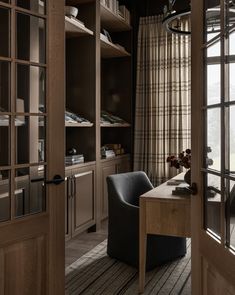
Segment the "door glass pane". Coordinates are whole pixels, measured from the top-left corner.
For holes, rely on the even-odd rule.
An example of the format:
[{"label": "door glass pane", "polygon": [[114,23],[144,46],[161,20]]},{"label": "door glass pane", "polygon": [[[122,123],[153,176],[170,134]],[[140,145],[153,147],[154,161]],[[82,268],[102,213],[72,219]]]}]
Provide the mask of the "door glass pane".
[{"label": "door glass pane", "polygon": [[41,63],[45,63],[45,23],[44,19],[19,13],[17,13],[17,58],[23,60]]},{"label": "door glass pane", "polygon": [[[230,63],[229,66],[229,99],[230,101],[234,101],[235,99],[235,63]],[[234,42],[235,44],[235,39]]]},{"label": "door glass pane", "polygon": [[44,14],[45,14],[45,0],[26,0],[17,0],[17,5],[22,8],[30,10],[37,13]]},{"label": "door glass pane", "polygon": [[221,75],[220,68],[221,70],[220,64],[216,64],[212,65],[208,65],[207,68],[207,103],[208,105],[220,103],[221,91],[220,87]]},{"label": "door glass pane", "polygon": [[214,40],[216,41],[214,42],[208,47],[207,52],[207,57],[212,57],[219,56],[220,54],[221,43],[219,38],[218,33],[208,32],[207,37],[207,41],[213,40],[212,39],[217,37],[218,38]]},{"label": "door glass pane", "polygon": [[10,45],[10,15],[9,10],[4,8],[0,7],[0,56],[7,57],[9,57]]},{"label": "door glass pane", "polygon": [[29,163],[29,117],[27,116],[16,116],[15,120],[15,126],[16,146],[16,164],[24,164]]},{"label": "door glass pane", "polygon": [[10,203],[11,205],[10,198],[10,175],[9,171],[2,170],[1,172],[0,170],[0,222],[6,221],[10,219]]},{"label": "door glass pane", "polygon": [[235,174],[235,106],[230,106],[230,111],[229,115],[230,119],[230,124],[229,128],[230,134],[230,172],[231,174]]},{"label": "door glass pane", "polygon": [[46,206],[45,203],[45,177],[44,172],[45,170],[43,166],[35,166],[33,167],[29,167],[25,168],[17,169],[15,173],[15,216],[18,217],[38,213],[45,211]]},{"label": "door glass pane", "polygon": [[230,233],[230,243],[229,243],[232,248],[235,249],[235,183],[234,181],[230,181],[230,193],[228,203],[229,201],[229,208],[228,208],[230,220],[230,229],[229,227]]},{"label": "door glass pane", "polygon": [[221,181],[220,177],[214,175],[208,174],[206,179],[207,185],[205,191],[205,228],[217,236],[220,237],[221,233],[220,229],[221,211]]},{"label": "door glass pane", "polygon": [[45,117],[41,116],[39,117],[31,117],[31,127],[30,146],[31,146],[30,151],[30,161],[31,163],[40,162],[44,162],[45,160],[45,139],[46,141],[45,134],[46,136],[45,127]]},{"label": "door glass pane", "polygon": [[221,123],[220,108],[213,108],[215,109],[211,109],[207,110],[207,160],[209,159],[210,164],[209,165],[211,169],[219,170],[220,172],[221,166],[220,160],[221,158]]},{"label": "door glass pane", "polygon": [[0,144],[1,142],[0,149],[0,166],[8,166],[9,164],[9,144],[10,136],[9,138],[10,124],[10,120],[8,115],[1,115],[0,113]]},{"label": "door glass pane", "polygon": [[42,116],[17,116],[15,121],[16,127],[16,146],[17,144],[16,162],[17,164],[38,163],[45,161],[45,118]]},{"label": "door glass pane", "polygon": [[229,55],[235,55],[235,32],[234,30],[231,34],[230,32],[229,39]]},{"label": "door glass pane", "polygon": [[[213,39],[214,40],[212,44],[208,47],[207,52],[207,57],[212,57],[221,55],[220,54],[220,42],[219,35],[221,30],[220,19],[220,6],[218,5],[212,5],[214,4],[210,2],[212,1],[206,0],[208,1],[205,1],[206,12],[205,17],[205,25],[206,23],[205,30],[206,28],[205,41],[208,42],[212,40]],[[219,4],[218,2],[215,4]]]},{"label": "door glass pane", "polygon": [[45,77],[45,69],[40,67],[17,64],[17,95],[16,110],[21,113],[24,112],[37,113],[45,111],[45,82],[46,84]]},{"label": "door glass pane", "polygon": [[7,62],[0,61],[0,112],[7,112],[11,109],[9,109],[10,101],[10,64]]}]

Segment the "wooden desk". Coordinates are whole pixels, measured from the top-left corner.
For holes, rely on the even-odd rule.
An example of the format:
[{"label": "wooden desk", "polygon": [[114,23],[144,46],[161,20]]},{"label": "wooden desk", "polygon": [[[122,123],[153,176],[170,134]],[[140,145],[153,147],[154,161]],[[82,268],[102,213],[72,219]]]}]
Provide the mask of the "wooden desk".
[{"label": "wooden desk", "polygon": [[[190,237],[190,210],[191,212],[190,203],[191,203],[190,196],[178,196],[172,195],[173,186],[172,186],[165,183],[146,193],[140,197],[140,206],[139,247],[139,290],[141,294],[144,290],[145,280],[146,252],[146,242],[147,234],[156,234],[185,237]],[[182,173],[172,179],[183,179],[184,174]]]}]

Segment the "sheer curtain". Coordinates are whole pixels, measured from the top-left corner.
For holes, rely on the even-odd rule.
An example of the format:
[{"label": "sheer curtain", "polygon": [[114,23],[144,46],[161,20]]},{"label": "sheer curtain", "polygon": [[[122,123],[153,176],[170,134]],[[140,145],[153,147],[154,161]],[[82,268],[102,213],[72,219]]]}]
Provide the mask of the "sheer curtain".
[{"label": "sheer curtain", "polygon": [[[134,170],[142,170],[146,172],[155,186],[176,174],[175,168],[169,168],[169,164],[166,161],[167,156],[171,154],[176,154],[190,147],[190,114],[191,88],[190,63],[191,59],[190,52],[190,37],[167,33],[162,26],[162,16],[142,17],[139,24],[138,44],[137,79],[136,98],[135,127],[134,158]],[[183,25],[187,26],[187,22]]]}]

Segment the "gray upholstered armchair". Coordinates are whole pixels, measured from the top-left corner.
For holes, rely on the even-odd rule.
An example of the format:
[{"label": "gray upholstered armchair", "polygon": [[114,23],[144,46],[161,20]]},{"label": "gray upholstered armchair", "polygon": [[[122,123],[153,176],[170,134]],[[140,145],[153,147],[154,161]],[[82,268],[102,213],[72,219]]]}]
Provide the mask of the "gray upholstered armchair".
[{"label": "gray upholstered armchair", "polygon": [[[107,177],[108,191],[109,224],[108,225],[108,241],[107,252],[110,257],[115,258],[137,268],[139,259],[139,196],[152,189],[153,187],[147,176],[144,172],[130,172]],[[185,255],[186,251],[186,238],[155,235],[149,235],[147,241],[147,246],[146,269],[149,270],[166,262]]]}]

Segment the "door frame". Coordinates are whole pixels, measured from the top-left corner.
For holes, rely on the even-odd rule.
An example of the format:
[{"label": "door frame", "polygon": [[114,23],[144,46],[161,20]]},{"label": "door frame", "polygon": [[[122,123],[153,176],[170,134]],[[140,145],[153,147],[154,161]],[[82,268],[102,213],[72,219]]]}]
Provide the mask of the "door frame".
[{"label": "door frame", "polygon": [[[221,277],[221,281],[224,280],[234,286],[235,280],[235,257],[228,248],[224,247],[223,240],[221,244],[215,241],[211,235],[203,229],[203,180],[201,168],[203,167],[203,142],[204,136],[203,123],[204,119],[202,110],[204,93],[204,60],[203,45],[204,19],[203,15],[204,3],[206,1],[200,0],[191,0],[191,7],[192,11],[191,16],[192,29],[191,40],[192,70],[192,87],[191,106],[192,110],[191,114],[192,118],[192,139],[191,143],[192,149],[192,182],[198,183],[198,195],[192,196],[191,203],[191,222],[192,244],[192,295],[206,294],[204,283],[207,283],[203,271],[205,259]],[[224,205],[223,203],[222,210],[225,210]]]}]

